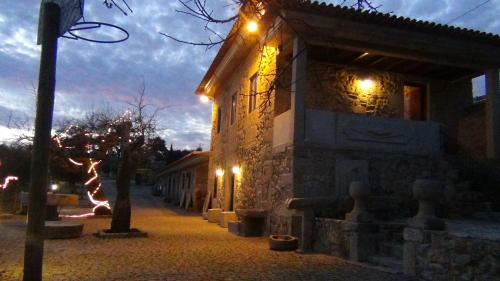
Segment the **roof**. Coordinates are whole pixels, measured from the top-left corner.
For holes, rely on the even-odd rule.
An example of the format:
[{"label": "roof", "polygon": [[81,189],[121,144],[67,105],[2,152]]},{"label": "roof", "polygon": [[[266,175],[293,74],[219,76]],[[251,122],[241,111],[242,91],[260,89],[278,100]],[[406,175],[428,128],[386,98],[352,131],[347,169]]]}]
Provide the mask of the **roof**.
[{"label": "roof", "polygon": [[201,164],[206,162],[208,164],[209,157],[210,153],[209,151],[194,151],[177,160],[167,165],[157,176],[162,176],[162,175],[174,172],[196,165]]},{"label": "roof", "polygon": [[500,46],[500,35],[469,29],[426,21],[418,20],[406,17],[399,17],[393,14],[369,11],[367,10],[359,10],[354,8],[325,3],[316,1],[304,0],[270,0],[271,4],[282,9],[312,13],[327,16],[355,20],[361,22],[383,25],[397,26],[399,28],[406,28],[426,32],[440,33],[444,35],[454,35],[476,40],[483,40]]},{"label": "roof", "polygon": [[[475,30],[440,24],[432,22],[413,19],[406,17],[401,17],[391,14],[378,12],[358,10],[354,8],[314,1],[306,0],[268,0],[267,2],[274,11],[285,10],[319,15],[331,18],[335,18],[371,24],[376,24],[381,26],[396,27],[399,29],[410,30],[430,34],[442,35],[459,39],[483,43],[500,47],[500,36],[496,34],[488,33]],[[229,40],[225,41],[196,90],[196,94],[200,94],[204,93],[205,87],[212,77],[228,52],[234,44],[235,40],[238,36],[232,36]],[[237,31],[238,21],[231,29],[230,34]]]}]

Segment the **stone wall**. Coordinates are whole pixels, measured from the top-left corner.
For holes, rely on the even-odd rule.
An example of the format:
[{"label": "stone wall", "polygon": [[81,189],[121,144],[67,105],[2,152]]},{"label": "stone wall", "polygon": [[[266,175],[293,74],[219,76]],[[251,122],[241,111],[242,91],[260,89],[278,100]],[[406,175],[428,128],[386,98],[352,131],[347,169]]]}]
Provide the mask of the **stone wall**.
[{"label": "stone wall", "polygon": [[[349,113],[355,113],[385,117],[402,118],[403,114],[403,80],[399,75],[371,70],[365,70],[343,67],[314,61],[310,61],[308,65],[308,92],[306,96],[306,108],[311,109]],[[360,87],[359,82],[369,78],[373,84],[370,89],[364,89]]]},{"label": "stone wall", "polygon": [[459,122],[458,133],[458,144],[461,150],[473,157],[481,159],[486,157],[486,135],[485,112],[485,102],[481,102],[467,108]]},{"label": "stone wall", "polygon": [[[240,166],[241,173],[235,177],[236,184],[234,192],[234,209],[255,208],[270,210],[269,228],[273,226],[272,232],[286,233],[285,229],[290,228],[288,211],[284,207],[285,200],[289,197],[292,183],[291,179],[292,151],[286,148],[281,152],[273,153],[272,141],[273,137],[273,122],[276,110],[283,111],[290,107],[289,93],[284,93],[284,88],[279,88],[281,91],[280,108],[275,110],[276,102],[276,89],[273,85],[277,66],[277,49],[267,46],[257,45],[233,72],[216,95],[213,109],[212,120],[211,156],[209,166],[208,191],[214,190],[215,170],[220,168],[224,170],[224,175],[217,180],[218,198],[213,202],[212,207],[221,207],[227,211],[230,201],[228,190],[231,184],[232,173],[230,169],[234,166]],[[249,110],[250,79],[256,72],[259,76],[257,90],[257,108],[252,111]],[[231,96],[237,94],[237,109],[235,122],[231,124]],[[222,107],[222,122],[221,131],[217,133],[216,124],[218,107]]]},{"label": "stone wall", "polygon": [[405,241],[405,272],[416,277],[420,280],[432,281],[459,280],[473,280],[490,281],[499,280],[500,276],[500,238],[497,233],[496,238],[478,237],[446,232],[448,231],[424,231],[420,229],[406,228],[404,233]]},{"label": "stone wall", "polygon": [[270,177],[268,188],[268,196],[269,200],[267,203],[266,208],[270,210],[269,223],[269,229],[271,234],[287,234],[291,233],[293,212],[287,209],[285,205],[285,201],[290,198],[293,198],[293,176],[292,172],[293,154],[293,146],[284,146],[281,148],[273,151],[272,170],[268,170],[266,177]]},{"label": "stone wall", "polygon": [[349,253],[349,249],[348,240],[344,231],[343,232],[345,221],[343,220],[332,219],[324,218],[316,218],[314,223],[313,236],[313,248],[316,252],[328,254],[340,257],[348,257]]},{"label": "stone wall", "polygon": [[352,201],[348,195],[348,188],[351,181],[358,180],[365,182],[370,186],[374,199],[370,201],[370,211],[380,219],[389,219],[397,217],[410,217],[416,210],[416,203],[412,198],[412,184],[416,178],[426,173],[445,182],[450,168],[447,163],[437,158],[421,156],[372,152],[350,151],[338,151],[309,145],[301,147],[295,147],[294,160],[294,187],[297,197],[335,196],[339,197],[338,205],[316,212],[317,215],[340,218],[352,207]]}]

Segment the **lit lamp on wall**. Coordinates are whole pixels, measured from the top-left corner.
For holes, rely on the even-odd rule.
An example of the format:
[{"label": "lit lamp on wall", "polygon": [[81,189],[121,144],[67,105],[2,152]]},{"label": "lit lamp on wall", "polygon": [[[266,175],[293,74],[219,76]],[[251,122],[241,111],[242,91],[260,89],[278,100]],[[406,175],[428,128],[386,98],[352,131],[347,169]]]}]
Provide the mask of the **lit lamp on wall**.
[{"label": "lit lamp on wall", "polygon": [[224,171],[220,168],[218,168],[215,172],[216,176],[219,177],[223,176],[224,175]]},{"label": "lit lamp on wall", "polygon": [[209,97],[205,95],[201,95],[200,97],[200,101],[203,103],[208,103],[210,102],[210,98]]},{"label": "lit lamp on wall", "polygon": [[59,187],[57,184],[51,184],[51,190],[53,191],[57,191]]},{"label": "lit lamp on wall", "polygon": [[364,79],[362,80],[358,80],[358,84],[359,88],[363,91],[368,91],[373,89],[374,88],[374,84],[373,80],[369,79]]},{"label": "lit lamp on wall", "polygon": [[232,169],[233,174],[235,175],[239,175],[241,172],[241,170],[239,166],[233,166]]},{"label": "lit lamp on wall", "polygon": [[258,25],[256,21],[252,20],[251,20],[247,23],[246,27],[247,31],[251,33],[253,33],[257,31],[258,29]]}]

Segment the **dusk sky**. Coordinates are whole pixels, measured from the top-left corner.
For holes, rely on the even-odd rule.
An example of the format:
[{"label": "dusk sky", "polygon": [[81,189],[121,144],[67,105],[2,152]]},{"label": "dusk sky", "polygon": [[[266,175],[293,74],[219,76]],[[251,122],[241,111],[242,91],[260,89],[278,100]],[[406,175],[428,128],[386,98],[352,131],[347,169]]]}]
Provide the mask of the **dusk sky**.
[{"label": "dusk sky", "polygon": [[[116,44],[98,44],[61,38],[59,42],[55,113],[55,125],[61,119],[78,118],[91,109],[110,108],[120,110],[126,107],[125,103],[137,94],[143,80],[146,84],[147,101],[157,106],[168,106],[159,116],[161,127],[160,135],[177,148],[194,148],[201,144],[204,149],[209,148],[211,106],[200,103],[194,93],[195,89],[216,53],[216,49],[207,51],[203,48],[180,44],[161,36],[159,32],[170,34],[182,39],[200,41],[206,39],[208,35],[204,33],[202,23],[190,17],[175,12],[179,5],[176,0],[127,0],[134,12],[126,16],[116,9],[107,9],[100,0],[86,0],[84,17],[88,21],[102,21],[118,25],[129,31],[131,37],[128,41]],[[36,43],[40,0],[0,0],[0,141],[12,139],[15,132],[6,128],[8,121],[30,120],[35,116],[33,86],[37,85],[40,48]],[[500,34],[500,0],[395,0],[372,0],[376,4],[381,4],[380,12],[391,12],[398,15],[443,23],[447,23],[480,4],[487,2],[479,8],[456,20],[451,24],[493,33]],[[226,5],[232,0],[213,0],[207,2],[221,14],[232,14],[234,7]],[[225,32],[230,26],[218,26],[218,30]],[[343,1],[327,1],[333,3]]]}]

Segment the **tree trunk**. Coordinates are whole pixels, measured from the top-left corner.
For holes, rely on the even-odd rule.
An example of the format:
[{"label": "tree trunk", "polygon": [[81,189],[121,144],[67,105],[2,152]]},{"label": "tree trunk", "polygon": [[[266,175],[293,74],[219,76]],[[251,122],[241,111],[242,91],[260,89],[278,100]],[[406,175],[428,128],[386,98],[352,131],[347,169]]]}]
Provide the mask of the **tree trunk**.
[{"label": "tree trunk", "polygon": [[127,148],[125,148],[119,169],[116,181],[116,186],[117,192],[116,201],[113,209],[113,213],[111,225],[111,232],[116,233],[129,232],[130,230],[131,209],[130,196],[130,186],[131,176],[135,169],[135,164]]}]

